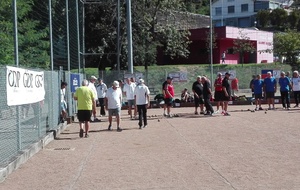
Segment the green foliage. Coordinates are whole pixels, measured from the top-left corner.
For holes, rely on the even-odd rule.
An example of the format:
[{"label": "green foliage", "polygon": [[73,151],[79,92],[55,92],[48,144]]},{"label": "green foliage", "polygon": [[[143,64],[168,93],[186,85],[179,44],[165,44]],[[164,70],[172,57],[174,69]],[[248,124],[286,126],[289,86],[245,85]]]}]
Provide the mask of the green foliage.
[{"label": "green foliage", "polygon": [[[188,46],[190,42],[188,37],[190,34],[188,30],[179,26],[178,22],[175,18],[179,11],[186,11],[187,9],[186,4],[180,0],[175,0],[171,1],[167,0],[137,0],[131,2],[132,20],[133,57],[134,65],[141,65],[148,66],[156,63],[157,48],[159,47],[163,49],[164,53],[172,58],[175,57],[185,57],[189,55]],[[115,13],[116,6],[114,1],[111,0],[99,5],[88,5],[86,9],[87,14],[86,19],[87,26],[86,29],[86,52],[101,54],[97,56],[89,56],[86,67],[98,67],[101,71],[106,67],[111,67],[112,70],[116,69],[116,56],[117,48],[116,44],[117,40],[116,26],[117,22],[117,15]],[[121,45],[121,69],[127,69],[127,44],[126,11],[126,4],[122,4],[121,13],[120,39]]]},{"label": "green foliage", "polygon": [[299,26],[300,16],[300,11],[296,9],[294,10],[289,14],[288,18],[290,29],[297,29],[300,25]]},{"label": "green foliage", "polygon": [[257,20],[259,25],[263,28],[267,27],[270,23],[270,11],[266,10],[260,10],[259,12],[258,10],[257,16],[256,14]]},{"label": "green foliage", "polygon": [[270,14],[270,20],[272,25],[279,29],[282,28],[283,28],[283,29],[287,27],[288,15],[287,11],[283,10],[285,9],[278,8],[273,10],[272,11]]},{"label": "green foliage", "polygon": [[[40,21],[31,19],[29,15],[32,11],[32,7],[34,3],[33,0],[22,1],[17,1],[18,34],[19,58],[19,62],[21,66],[32,67],[38,67],[47,68],[49,65],[49,61],[50,59],[48,54],[49,44],[49,40],[44,40],[48,35],[47,29],[42,29],[38,30],[39,23]],[[0,37],[1,41],[0,46],[0,64],[7,65],[11,65],[15,64],[14,53],[14,39],[13,14],[12,1],[4,0],[1,5],[0,10],[1,19],[0,24]]]},{"label": "green foliage", "polygon": [[292,66],[294,67],[296,66],[298,67],[298,57],[300,53],[300,33],[290,30],[289,31],[282,33],[276,33],[274,39],[274,48],[275,54],[281,56],[285,56],[286,58],[286,62]]}]

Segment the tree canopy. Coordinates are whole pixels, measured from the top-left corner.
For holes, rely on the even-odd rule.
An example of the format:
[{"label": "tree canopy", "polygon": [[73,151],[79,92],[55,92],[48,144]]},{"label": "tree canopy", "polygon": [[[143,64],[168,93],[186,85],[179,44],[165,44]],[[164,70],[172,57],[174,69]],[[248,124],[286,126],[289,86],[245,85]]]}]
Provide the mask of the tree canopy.
[{"label": "tree canopy", "polygon": [[277,33],[275,34],[274,41],[274,53],[279,56],[283,56],[286,57],[286,62],[292,66],[294,67],[297,66],[298,68],[298,57],[300,53],[300,33],[297,32],[292,30],[288,30],[287,32]]},{"label": "tree canopy", "polygon": [[[17,9],[18,31],[19,58],[20,65],[26,66],[30,66],[49,67],[49,57],[48,53],[49,49],[49,40],[44,39],[47,37],[48,33],[46,28],[39,28],[40,21],[31,18],[30,16],[34,2],[33,0],[28,0],[24,1],[17,1]],[[14,53],[14,41],[13,12],[12,1],[6,0],[2,0],[0,8],[0,41],[1,39],[0,48],[0,64],[7,65],[11,65],[15,64]]]}]

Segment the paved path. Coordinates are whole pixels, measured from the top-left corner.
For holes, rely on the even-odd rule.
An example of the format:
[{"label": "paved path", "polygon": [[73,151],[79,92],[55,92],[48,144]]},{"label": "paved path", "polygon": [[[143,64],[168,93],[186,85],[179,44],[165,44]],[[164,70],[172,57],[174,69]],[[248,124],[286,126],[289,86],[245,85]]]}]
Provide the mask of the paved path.
[{"label": "paved path", "polygon": [[107,121],[96,123],[92,123],[90,137],[79,139],[78,134],[78,123],[73,123],[53,141],[10,175],[0,186],[0,190],[53,190],[93,190],[106,189],[110,190],[149,189],[159,190],[163,189],[228,190],[236,189],[241,190],[253,189],[258,190],[300,190],[300,128],[299,123],[300,109],[293,109],[289,111],[278,109],[274,111],[261,111],[253,112],[247,111],[252,106],[230,106],[232,117],[217,115],[211,117],[192,115],[193,108],[175,108],[173,113],[178,113],[181,117],[173,118],[158,118],[154,115],[161,115],[162,109],[149,109],[149,114],[155,117],[150,118],[148,127],[142,130],[138,129],[137,121],[131,121],[123,110],[122,126],[125,130],[117,133],[115,124],[112,131],[107,131]]}]

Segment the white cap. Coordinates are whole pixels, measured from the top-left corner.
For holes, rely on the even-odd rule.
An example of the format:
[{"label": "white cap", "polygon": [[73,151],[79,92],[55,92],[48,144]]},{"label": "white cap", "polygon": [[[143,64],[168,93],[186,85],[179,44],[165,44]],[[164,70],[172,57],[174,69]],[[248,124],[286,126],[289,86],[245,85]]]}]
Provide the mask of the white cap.
[{"label": "white cap", "polygon": [[119,87],[119,82],[118,81],[114,81],[113,84],[113,86],[118,87]]},{"label": "white cap", "polygon": [[98,80],[97,79],[97,77],[93,76],[91,76],[90,79]]},{"label": "white cap", "polygon": [[144,80],[143,79],[139,79],[139,83],[144,83]]}]

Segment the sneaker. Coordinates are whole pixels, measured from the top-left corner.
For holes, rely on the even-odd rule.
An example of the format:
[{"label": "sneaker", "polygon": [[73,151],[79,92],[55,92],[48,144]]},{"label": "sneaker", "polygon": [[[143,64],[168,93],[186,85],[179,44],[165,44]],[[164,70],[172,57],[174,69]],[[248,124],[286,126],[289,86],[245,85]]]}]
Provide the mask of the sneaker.
[{"label": "sneaker", "polygon": [[212,116],[212,113],[208,112],[203,115]]},{"label": "sneaker", "polygon": [[111,125],[109,125],[108,128],[109,131],[113,130],[111,129]]},{"label": "sneaker", "polygon": [[96,122],[100,122],[101,120],[97,118],[94,118],[95,123]]},{"label": "sneaker", "polygon": [[142,129],[142,126],[140,124],[139,129]]},{"label": "sneaker", "polygon": [[119,127],[117,129],[118,132],[121,132],[123,129]]},{"label": "sneaker", "polygon": [[193,113],[196,115],[198,115],[198,112],[196,111]]},{"label": "sneaker", "polygon": [[224,116],[230,116],[230,115],[227,111],[226,113],[225,111]]},{"label": "sneaker", "polygon": [[200,114],[204,115],[205,114],[204,111],[201,111]]},{"label": "sneaker", "polygon": [[162,115],[166,117],[169,115],[165,113]]},{"label": "sneaker", "polygon": [[258,111],[260,109],[257,107],[256,106],[255,111]]},{"label": "sneaker", "polygon": [[144,125],[144,128],[147,128],[147,125]]},{"label": "sneaker", "polygon": [[166,116],[170,118],[174,117],[170,114],[168,115]]},{"label": "sneaker", "polygon": [[293,107],[296,108],[300,106],[296,105]]},{"label": "sneaker", "polygon": [[81,139],[83,136],[84,130],[82,129],[80,129],[79,136]]},{"label": "sneaker", "polygon": [[85,134],[85,138],[88,138],[90,136],[87,134]]},{"label": "sneaker", "polygon": [[287,110],[290,110],[290,107],[288,107]]},{"label": "sneaker", "polygon": [[263,108],[261,107],[259,107],[259,110],[263,110]]},{"label": "sneaker", "polygon": [[219,112],[219,110],[217,110],[213,113],[218,114]]},{"label": "sneaker", "polygon": [[223,109],[221,113],[222,114],[223,114],[224,116],[225,112]]}]

